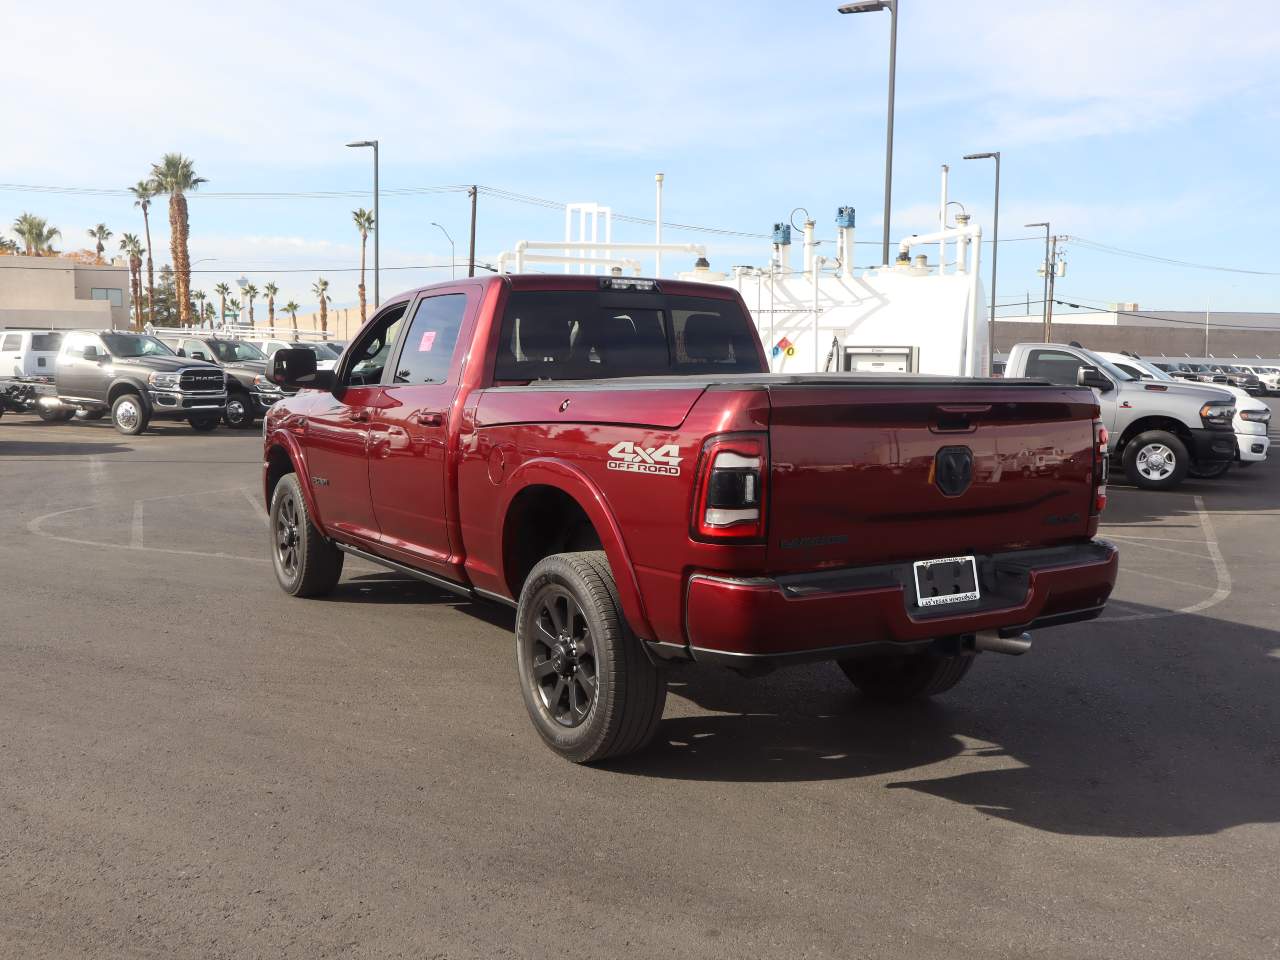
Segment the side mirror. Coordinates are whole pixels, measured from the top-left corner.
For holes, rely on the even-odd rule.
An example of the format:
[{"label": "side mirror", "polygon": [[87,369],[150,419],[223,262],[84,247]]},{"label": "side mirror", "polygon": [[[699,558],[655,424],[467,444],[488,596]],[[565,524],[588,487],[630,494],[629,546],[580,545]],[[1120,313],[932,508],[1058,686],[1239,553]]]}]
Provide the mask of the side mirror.
[{"label": "side mirror", "polygon": [[96,346],[89,345],[82,348],[81,355],[84,359],[89,360],[96,361],[99,355]]},{"label": "side mirror", "polygon": [[1103,392],[1107,392],[1114,388],[1112,382],[1095,367],[1090,365],[1084,365],[1077,372],[1077,385],[1097,389]]},{"label": "side mirror", "polygon": [[202,361],[207,361],[207,357],[203,352],[199,351],[193,351],[190,358]]},{"label": "side mirror", "polygon": [[268,366],[268,380],[287,389],[300,389],[305,388],[327,390],[332,390],[336,384],[336,378],[333,371],[317,371],[317,358],[315,353],[306,349],[282,348],[272,353]]},{"label": "side mirror", "polygon": [[180,347],[175,350],[177,356],[184,358],[187,356],[185,350]]}]

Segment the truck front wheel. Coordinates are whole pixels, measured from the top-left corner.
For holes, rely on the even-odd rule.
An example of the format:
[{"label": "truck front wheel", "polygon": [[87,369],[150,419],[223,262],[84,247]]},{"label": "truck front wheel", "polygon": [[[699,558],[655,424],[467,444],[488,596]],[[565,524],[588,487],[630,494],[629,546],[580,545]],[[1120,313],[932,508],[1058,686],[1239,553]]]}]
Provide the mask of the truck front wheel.
[{"label": "truck front wheel", "polygon": [[1124,472],[1127,480],[1142,489],[1164,490],[1174,488],[1183,481],[1190,466],[1190,457],[1185,445],[1176,435],[1166,431],[1152,430],[1140,434],[1129,441],[1124,450],[1123,457]]},{"label": "truck front wheel", "polygon": [[537,732],[552,750],[575,763],[588,763],[631,753],[647,745],[658,728],[666,698],[666,678],[641,649],[641,641],[628,630],[618,599],[615,583],[603,551],[556,554],[536,564],[521,589],[516,622],[517,665],[523,698]]},{"label": "truck front wheel", "polygon": [[122,434],[130,436],[141,434],[148,426],[149,416],[144,403],[139,395],[132,393],[123,393],[112,403],[112,421],[116,429]]},{"label": "truck front wheel", "polygon": [[952,688],[966,675],[976,658],[972,655],[939,656],[928,652],[880,657],[854,658],[837,661],[844,674],[860,692],[871,699],[886,702],[901,702],[942,693]]},{"label": "truck front wheel", "polygon": [[285,592],[298,597],[315,597],[330,594],[340,578],[344,555],[331,541],[327,540],[311,520],[296,474],[290,473],[279,481],[272,496],[269,523],[271,533],[273,566],[280,586]]}]

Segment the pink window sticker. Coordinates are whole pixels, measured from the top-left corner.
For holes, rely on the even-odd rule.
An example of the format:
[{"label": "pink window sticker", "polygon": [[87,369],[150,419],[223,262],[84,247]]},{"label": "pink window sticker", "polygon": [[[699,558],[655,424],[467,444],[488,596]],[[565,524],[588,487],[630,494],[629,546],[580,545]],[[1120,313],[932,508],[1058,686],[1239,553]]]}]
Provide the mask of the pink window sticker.
[{"label": "pink window sticker", "polygon": [[436,331],[424,331],[422,335],[418,349],[418,352],[431,352],[436,336]]}]

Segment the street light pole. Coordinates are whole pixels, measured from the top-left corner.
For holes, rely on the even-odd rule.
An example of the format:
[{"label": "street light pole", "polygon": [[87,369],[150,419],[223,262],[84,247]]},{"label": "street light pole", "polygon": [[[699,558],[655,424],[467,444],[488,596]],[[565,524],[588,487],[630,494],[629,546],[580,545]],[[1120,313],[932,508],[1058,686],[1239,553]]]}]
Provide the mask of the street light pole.
[{"label": "street light pole", "polygon": [[374,305],[376,310],[380,304],[380,268],[379,245],[380,229],[379,190],[379,140],[365,140],[348,143],[347,146],[356,148],[371,147],[373,151],[374,170],[373,177],[373,187],[374,221],[373,226],[374,248]]},{"label": "street light pole", "polygon": [[456,251],[454,243],[447,230],[438,222],[432,221],[431,224],[441,230],[450,244],[451,252],[451,279],[456,279]]},{"label": "street light pole", "polygon": [[963,156],[967,160],[992,158],[995,162],[995,184],[993,217],[991,298],[990,307],[988,357],[988,374],[993,370],[996,336],[996,310],[998,246],[998,224],[1000,187],[1001,155],[999,151],[978,153]]},{"label": "street light pole", "polygon": [[891,262],[889,258],[890,244],[890,220],[892,181],[894,117],[896,69],[897,0],[862,0],[843,4],[836,9],[841,14],[867,13],[888,10],[891,18],[889,64],[888,95],[883,226],[882,262],[886,266]]},{"label": "street light pole", "polygon": [[1045,247],[1043,269],[1044,267],[1043,306],[1043,342],[1049,342],[1049,272],[1052,268],[1050,261],[1050,224],[1046,222],[1038,222],[1024,225],[1028,228],[1043,227],[1045,231]]}]

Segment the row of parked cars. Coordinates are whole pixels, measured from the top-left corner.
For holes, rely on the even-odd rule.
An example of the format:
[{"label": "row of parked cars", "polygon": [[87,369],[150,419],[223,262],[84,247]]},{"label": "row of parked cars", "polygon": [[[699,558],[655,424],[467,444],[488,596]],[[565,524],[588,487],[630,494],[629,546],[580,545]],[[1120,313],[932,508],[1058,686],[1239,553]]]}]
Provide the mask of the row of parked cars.
[{"label": "row of parked cars", "polygon": [[[1256,386],[1269,368],[1250,368],[1255,389],[1238,384],[1240,375],[1190,369],[1201,364],[1147,360],[1136,354],[1091,351],[1074,342],[1067,344],[1024,343],[1015,345],[1001,363],[1000,376],[1044,379],[1056,384],[1091,387],[1098,399],[1102,420],[1108,430],[1111,457],[1128,481],[1141,488],[1170,489],[1189,477],[1205,479],[1221,476],[1233,466],[1246,467],[1266,459],[1269,452],[1271,411]],[[1189,368],[1184,370],[1165,369],[1174,366]]]},{"label": "row of parked cars", "polygon": [[1149,362],[1175,379],[1212,383],[1225,383],[1254,395],[1275,395],[1280,393],[1280,368],[1269,366],[1224,363],[1217,361],[1171,360],[1167,358]]},{"label": "row of parked cars", "polygon": [[110,415],[117,430],[127,435],[142,433],[153,419],[185,420],[197,431],[213,430],[220,422],[237,429],[250,428],[286,392],[264,376],[271,356],[279,349],[291,347],[314,351],[319,369],[332,369],[345,345],[338,341],[295,342],[278,339],[237,339],[189,329],[170,329],[139,333],[110,330],[38,331],[6,331],[0,338],[0,410],[32,410],[47,421],[65,421],[77,416],[92,420]]}]

